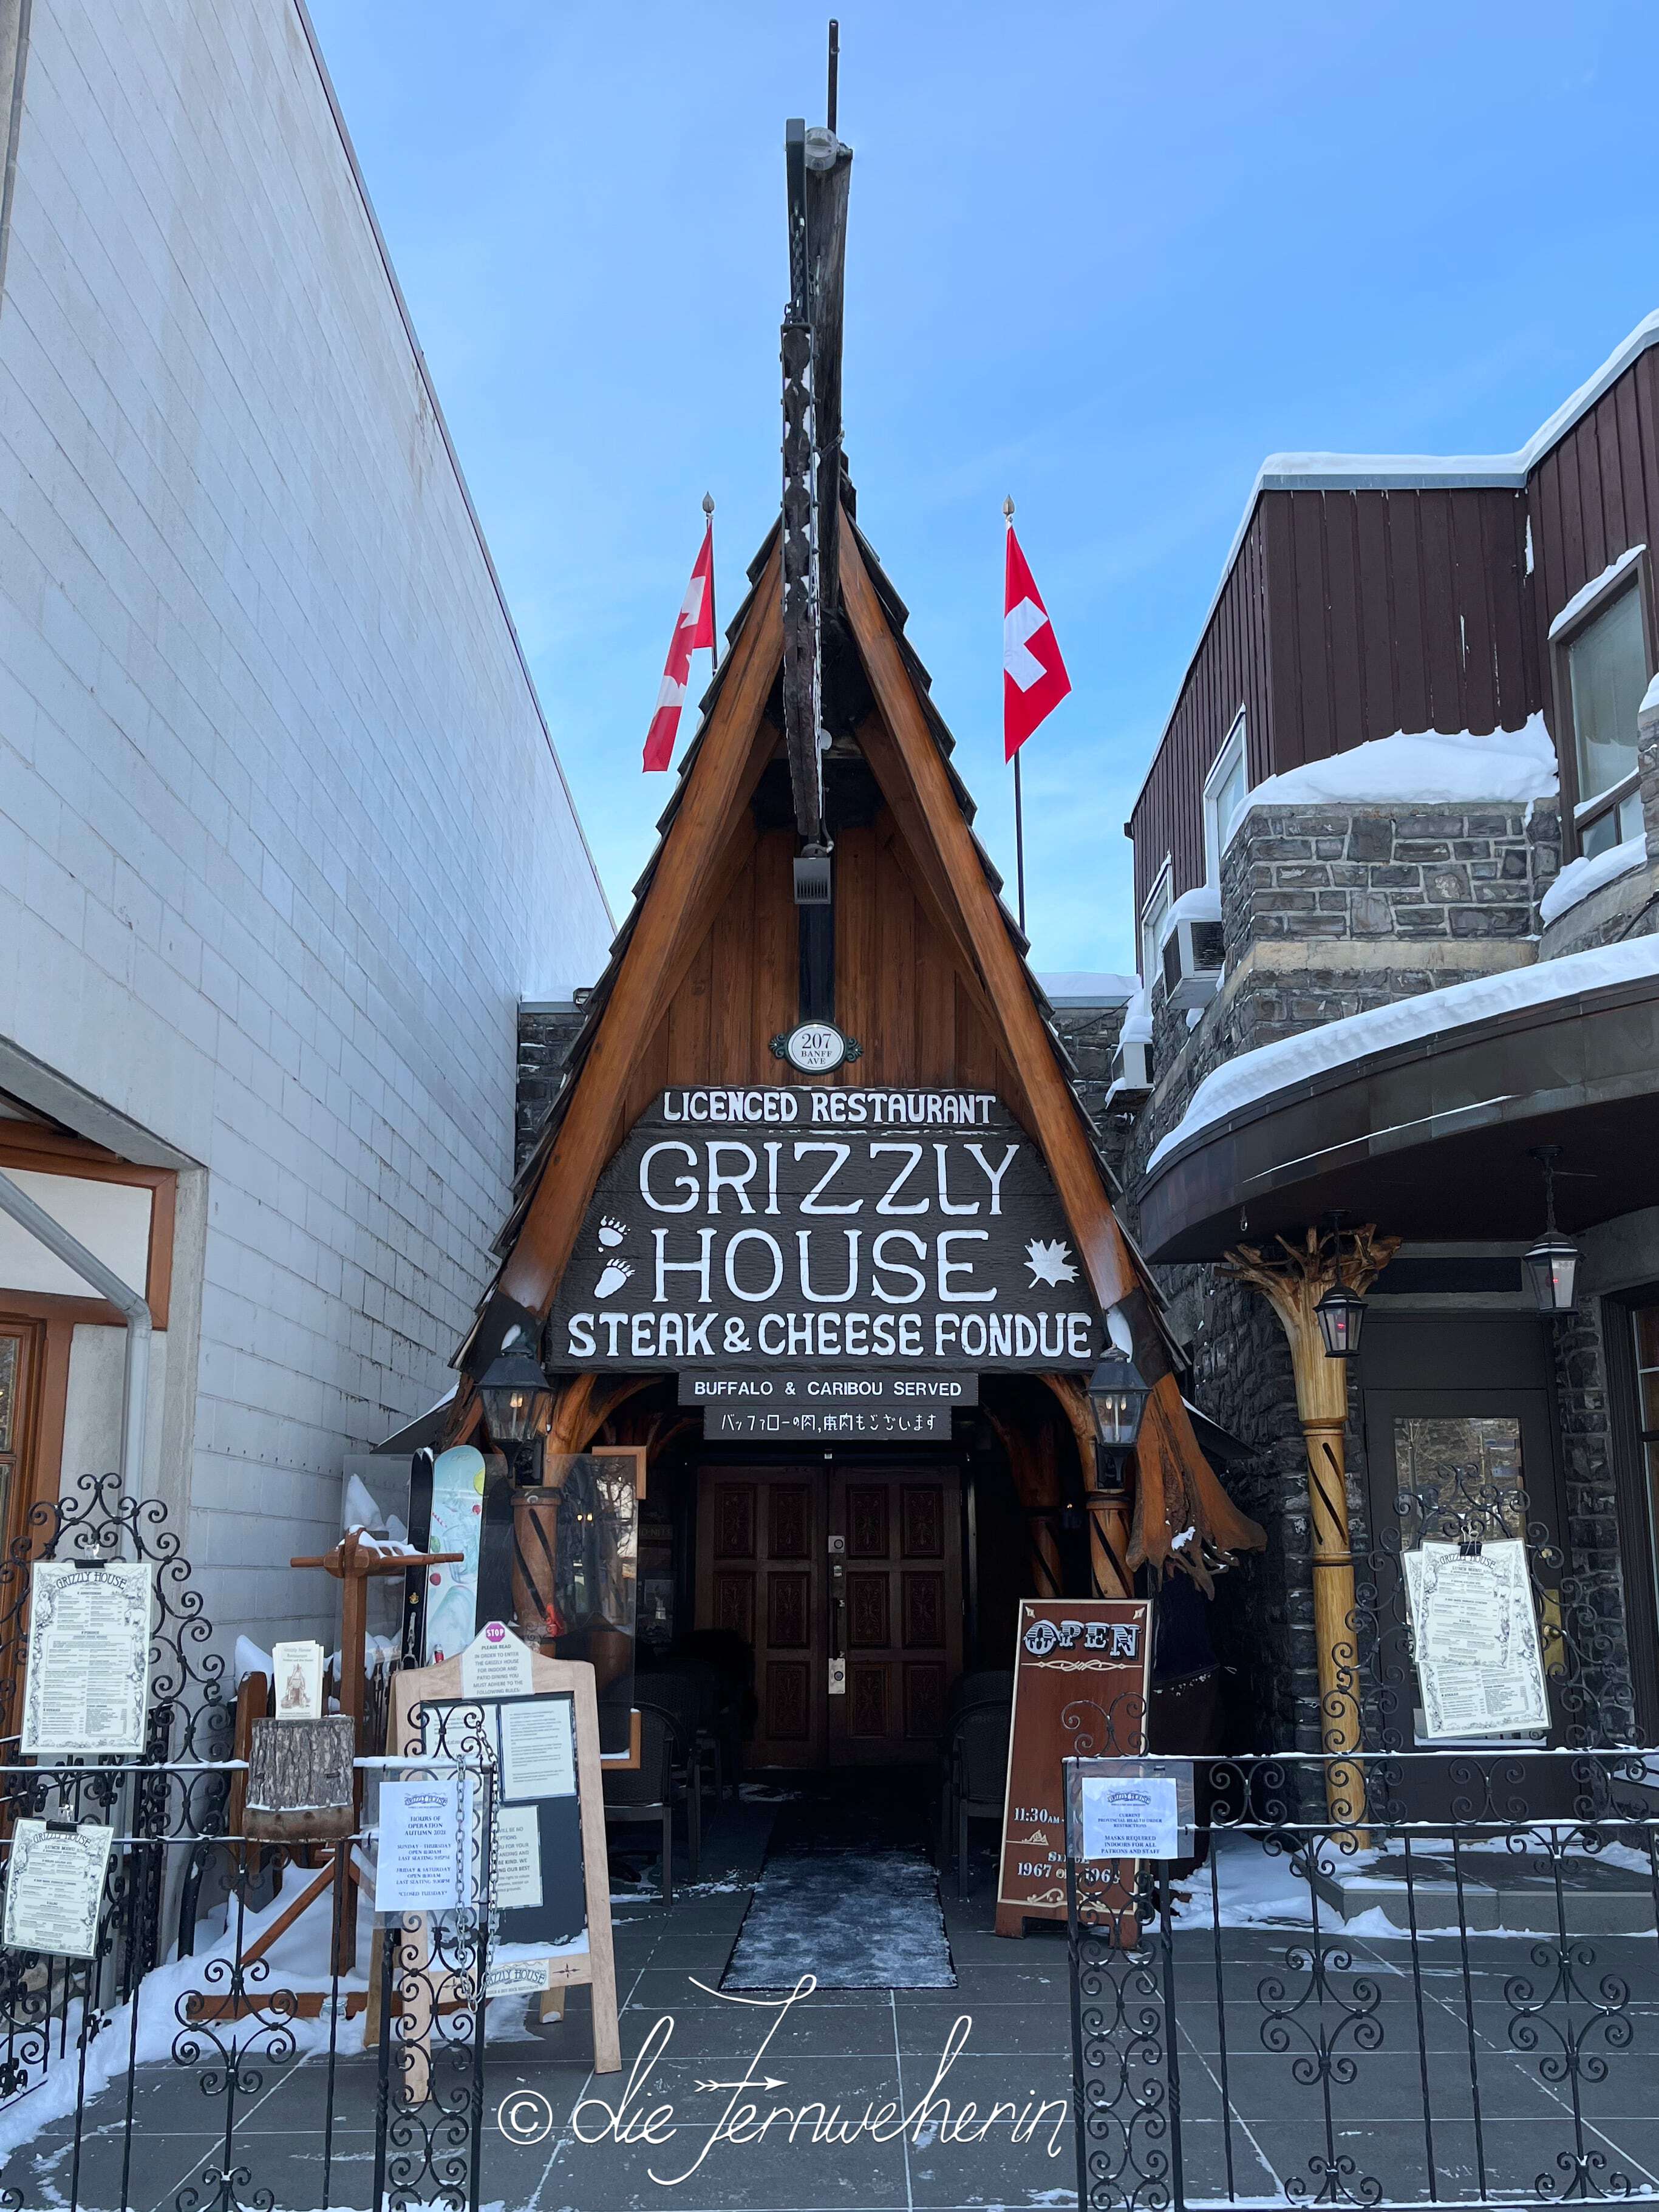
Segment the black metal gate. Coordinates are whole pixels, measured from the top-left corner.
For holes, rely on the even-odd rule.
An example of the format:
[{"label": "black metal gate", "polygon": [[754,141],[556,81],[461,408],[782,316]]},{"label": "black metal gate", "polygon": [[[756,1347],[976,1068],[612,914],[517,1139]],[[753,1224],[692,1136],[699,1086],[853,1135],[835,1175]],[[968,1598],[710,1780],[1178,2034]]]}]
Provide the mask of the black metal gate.
[{"label": "black metal gate", "polygon": [[32,1560],[147,1559],[155,1564],[149,1750],[137,1761],[0,1765],[0,1863],[20,1818],[98,1823],[114,1831],[97,1955],[88,1961],[0,1949],[0,2208],[173,2205],[178,2212],[241,2212],[241,2208],[442,2205],[477,2212],[481,2185],[488,1913],[465,1910],[402,1920],[376,1932],[366,1895],[361,1948],[341,1939],[343,1902],[364,1864],[380,1771],[439,1767],[467,1774],[478,1894],[488,1897],[494,1835],[494,1772],[477,1741],[438,1739],[423,1759],[364,1759],[364,1831],[336,1844],[281,1846],[231,1834],[233,1715],[189,1568],[160,1504],[122,1498],[117,1477],[85,1478],[72,1498],[34,1510],[29,1535],[0,1566],[0,1735],[15,1741]]},{"label": "black metal gate", "polygon": [[[1122,1867],[1123,1886],[1073,1887],[1069,1926],[1080,2207],[1110,2209],[1328,2203],[1376,2207],[1606,2202],[1659,2192],[1659,1753],[1527,1750],[1289,1756],[1195,1761],[1198,1865]],[[1345,1816],[1334,1823],[1326,1809],[1333,1767]]]}]

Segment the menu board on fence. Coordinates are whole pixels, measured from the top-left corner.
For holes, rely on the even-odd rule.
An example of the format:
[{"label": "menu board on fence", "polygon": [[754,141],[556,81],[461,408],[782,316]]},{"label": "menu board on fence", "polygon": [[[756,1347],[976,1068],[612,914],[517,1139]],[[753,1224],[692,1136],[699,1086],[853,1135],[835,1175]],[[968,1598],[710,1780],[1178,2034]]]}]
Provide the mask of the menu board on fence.
[{"label": "menu board on fence", "polygon": [[15,1824],[7,1869],[3,1932],[5,1948],[42,1954],[90,1959],[96,1955],[100,1920],[114,1831],[107,1824],[76,1824],[24,1817]]},{"label": "menu board on fence", "polygon": [[33,1564],[21,1748],[24,1755],[50,1758],[137,1754],[145,1748],[151,1627],[152,1563],[112,1560],[89,1563],[40,1560]]},{"label": "menu board on fence", "polygon": [[1143,1600],[1023,1600],[1017,1630],[1014,1697],[997,1905],[997,1932],[1018,1935],[1024,1917],[1064,1919],[1066,1909],[1064,1762],[1067,1758],[1139,1754],[1145,1751],[1150,1659],[1150,1605]]},{"label": "menu board on fence", "polygon": [[1480,1738],[1513,1731],[1542,1732],[1550,1725],[1549,1705],[1525,1542],[1508,1537],[1471,1546],[1430,1541],[1402,1554],[1416,1666],[1422,1699],[1417,1733],[1421,1741]]}]

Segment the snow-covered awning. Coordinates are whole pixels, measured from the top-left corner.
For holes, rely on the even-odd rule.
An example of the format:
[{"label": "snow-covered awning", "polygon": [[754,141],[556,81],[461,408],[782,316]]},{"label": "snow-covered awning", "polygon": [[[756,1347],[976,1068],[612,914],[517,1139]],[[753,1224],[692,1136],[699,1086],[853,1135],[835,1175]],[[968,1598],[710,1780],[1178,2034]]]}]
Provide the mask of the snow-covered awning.
[{"label": "snow-covered awning", "polygon": [[[1487,1225],[1442,1233],[1499,1235],[1508,1194],[1491,1181],[1435,1195],[1474,1133],[1605,1107],[1613,1116],[1595,1144],[1578,1197],[1601,1219],[1632,1203],[1659,1203],[1659,1152],[1650,1136],[1659,1081],[1659,936],[1642,936],[1403,999],[1240,1054],[1205,1078],[1180,1121],[1152,1153],[1141,1204],[1143,1242],[1152,1258],[1198,1257],[1222,1235],[1235,1242],[1242,1211],[1249,1233],[1337,1204],[1377,1205],[1382,1226],[1401,1231],[1401,1210],[1431,1223],[1443,1203]],[[1523,1163],[1527,1148],[1558,1133],[1528,1126],[1498,1149]],[[1627,1171],[1637,1153],[1654,1195],[1638,1195]],[[1384,1190],[1396,1218],[1382,1219]],[[1332,1194],[1345,1177],[1355,1188]],[[1628,1144],[1617,1132],[1632,1119]]]}]

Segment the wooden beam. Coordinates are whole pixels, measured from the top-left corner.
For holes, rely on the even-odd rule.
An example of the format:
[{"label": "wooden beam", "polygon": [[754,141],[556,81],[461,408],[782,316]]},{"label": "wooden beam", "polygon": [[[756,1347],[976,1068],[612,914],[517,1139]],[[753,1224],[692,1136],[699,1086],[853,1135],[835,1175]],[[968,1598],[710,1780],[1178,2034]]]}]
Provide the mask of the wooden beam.
[{"label": "wooden beam", "polygon": [[661,1017],[701,888],[718,858],[749,769],[781,653],[780,570],[775,547],[757,586],[751,611],[730,650],[723,684],[662,850],[574,1097],[501,1272],[497,1291],[537,1315],[545,1315],[611,1144],[616,1119],[635,1065]]},{"label": "wooden beam", "polygon": [[842,532],[840,556],[843,599],[876,699],[905,776],[915,793],[928,838],[938,851],[952,902],[1030,1103],[1034,1128],[1102,1308],[1115,1306],[1139,1279],[1133,1255],[1118,1227],[1097,1161],[1031,993],[1024,963],[1017,953],[923,710],[852,532]]}]

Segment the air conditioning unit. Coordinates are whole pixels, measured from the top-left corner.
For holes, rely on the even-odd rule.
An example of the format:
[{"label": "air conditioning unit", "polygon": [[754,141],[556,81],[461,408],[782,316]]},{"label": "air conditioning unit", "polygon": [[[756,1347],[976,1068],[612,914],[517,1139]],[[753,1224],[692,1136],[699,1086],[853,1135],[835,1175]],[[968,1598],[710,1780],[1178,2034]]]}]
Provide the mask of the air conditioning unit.
[{"label": "air conditioning unit", "polygon": [[1152,1051],[1150,1041],[1133,1038],[1121,1040],[1115,1052],[1111,1066],[1113,1088],[1121,1093],[1146,1094],[1152,1089]]},{"label": "air conditioning unit", "polygon": [[1201,1008],[1219,990],[1224,965],[1224,927],[1218,920],[1182,918],[1176,921],[1162,949],[1162,966],[1167,1003],[1172,1010],[1183,1011]]}]

